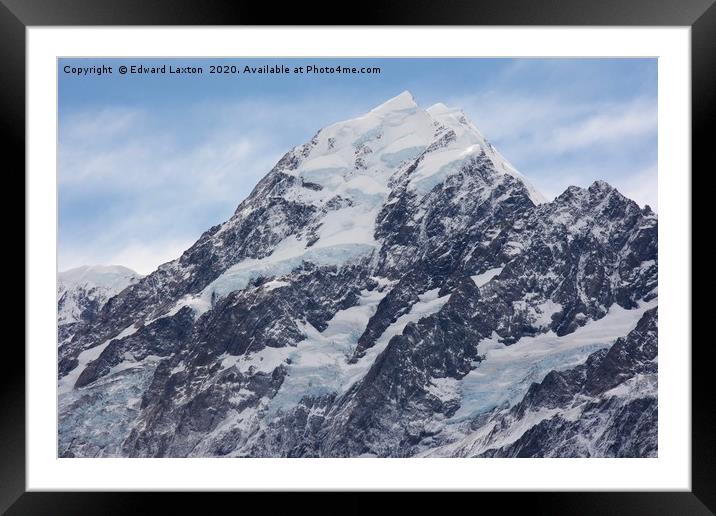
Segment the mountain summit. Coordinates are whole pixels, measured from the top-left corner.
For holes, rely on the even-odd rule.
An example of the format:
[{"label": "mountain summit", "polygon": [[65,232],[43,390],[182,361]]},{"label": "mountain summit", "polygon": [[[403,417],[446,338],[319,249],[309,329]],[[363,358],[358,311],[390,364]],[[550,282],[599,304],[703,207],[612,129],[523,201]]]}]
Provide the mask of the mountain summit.
[{"label": "mountain summit", "polygon": [[[60,453],[64,456],[388,456],[534,453],[582,456],[589,449],[607,455],[648,455],[656,452],[648,437],[622,440],[620,445],[571,448],[555,437],[542,447],[512,445],[531,424],[572,409],[582,373],[568,374],[560,389],[541,388],[555,398],[549,409],[527,419],[511,413],[552,371],[573,368],[624,336],[635,350],[647,333],[629,332],[657,303],[657,219],[602,181],[584,189],[573,186],[550,203],[484,138],[462,111],[439,104],[423,110],[406,91],[361,116],[323,128],[308,142],[288,151],[225,222],[207,230],[182,256],[118,292],[59,345]],[[599,375],[613,375],[617,385],[638,374],[656,374],[636,360],[614,365],[602,357]],[[632,407],[626,400],[617,415],[608,402],[600,413],[605,433]],[[632,382],[617,395],[639,395],[642,383]],[[618,429],[627,436],[638,429],[626,421]],[[613,391],[594,391],[593,402],[601,402]],[[585,443],[598,438],[595,432],[582,436]]]}]

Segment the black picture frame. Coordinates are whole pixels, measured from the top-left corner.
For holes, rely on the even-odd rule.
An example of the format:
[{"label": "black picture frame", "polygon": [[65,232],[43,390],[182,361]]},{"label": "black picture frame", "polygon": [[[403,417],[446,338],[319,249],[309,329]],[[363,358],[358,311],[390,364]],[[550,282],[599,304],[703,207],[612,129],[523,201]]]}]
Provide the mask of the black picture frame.
[{"label": "black picture frame", "polygon": [[[16,192],[25,185],[19,170],[25,170],[25,28],[33,26],[134,25],[568,25],[643,26],[658,25],[691,27],[692,116],[692,169],[716,170],[710,135],[716,133],[716,6],[713,0],[508,0],[481,2],[455,1],[430,2],[423,0],[382,2],[378,5],[363,4],[353,12],[342,14],[335,3],[269,3],[171,0],[142,1],[138,0],[0,0],[0,124],[2,135],[5,178],[15,177],[18,182]],[[498,502],[505,507],[524,506],[534,513],[599,514],[713,514],[716,509],[716,429],[710,372],[713,367],[711,341],[694,341],[692,347],[692,488],[691,492],[489,493],[470,494],[473,503]],[[188,508],[186,495],[147,493],[95,493],[25,492],[25,354],[17,339],[5,339],[3,369],[0,379],[0,511],[9,514],[123,514],[153,510],[151,505],[159,500],[163,513]],[[373,504],[369,497],[352,494],[355,501],[341,504],[352,512],[366,512]],[[202,511],[207,512],[231,494],[203,496]],[[292,496],[289,502],[295,510],[307,497]],[[240,495],[247,505],[256,496],[244,493]],[[423,496],[413,496],[412,501],[423,506]],[[273,498],[272,503],[282,503],[282,498]],[[31,272],[25,266],[25,277]]]}]

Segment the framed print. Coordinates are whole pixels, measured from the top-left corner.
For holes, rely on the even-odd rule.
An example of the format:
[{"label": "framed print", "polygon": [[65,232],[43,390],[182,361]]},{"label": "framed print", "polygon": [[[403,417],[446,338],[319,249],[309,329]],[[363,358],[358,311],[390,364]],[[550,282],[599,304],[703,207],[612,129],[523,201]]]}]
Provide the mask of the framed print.
[{"label": "framed print", "polygon": [[350,26],[255,10],[141,7],[133,4],[6,2],[3,13],[3,103],[10,150],[26,173],[26,346],[4,381],[3,502],[10,514],[87,509],[125,511],[143,503],[125,491],[481,491],[530,491],[519,498],[539,512],[704,513],[714,510],[712,404],[707,397],[708,350],[691,337],[691,169],[709,157],[705,136],[712,121],[715,8],[705,1],[644,7],[513,4],[402,9],[394,2],[378,13],[359,13]]}]

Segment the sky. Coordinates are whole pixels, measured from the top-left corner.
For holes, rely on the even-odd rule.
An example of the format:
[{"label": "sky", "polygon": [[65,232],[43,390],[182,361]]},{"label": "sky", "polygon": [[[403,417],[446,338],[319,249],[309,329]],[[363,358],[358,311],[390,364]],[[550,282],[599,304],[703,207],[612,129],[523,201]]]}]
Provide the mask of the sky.
[{"label": "sky", "polygon": [[[586,187],[597,179],[605,180],[639,204],[657,208],[657,59],[167,59],[59,59],[58,64],[58,213],[59,221],[58,264],[60,271],[86,264],[120,264],[146,275],[162,263],[175,259],[208,228],[227,219],[258,182],[288,150],[309,140],[321,127],[362,114],[408,89],[424,109],[437,102],[462,108],[487,139],[550,200],[571,185]],[[267,66],[377,66],[378,74],[207,74],[210,65]],[[204,67],[204,74],[117,74],[120,65],[163,65]],[[103,66],[113,66],[113,73],[79,75],[65,72],[65,68]]]}]

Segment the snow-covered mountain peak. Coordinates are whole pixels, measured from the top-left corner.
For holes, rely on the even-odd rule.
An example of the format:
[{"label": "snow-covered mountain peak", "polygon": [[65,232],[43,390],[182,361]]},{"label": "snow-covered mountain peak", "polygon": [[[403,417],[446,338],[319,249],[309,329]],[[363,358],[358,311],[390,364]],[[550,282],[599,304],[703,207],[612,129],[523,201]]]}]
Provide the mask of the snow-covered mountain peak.
[{"label": "snow-covered mountain peak", "polygon": [[391,112],[417,108],[418,106],[412,94],[407,90],[377,106],[371,110],[371,113],[379,114],[383,114]]},{"label": "snow-covered mountain peak", "polygon": [[432,115],[435,115],[445,111],[452,110],[448,106],[441,102],[439,102],[430,106],[425,110]]},{"label": "snow-covered mountain peak", "polygon": [[514,177],[526,185],[531,201],[535,204],[543,204],[548,200],[509,162],[499,152],[483,135],[461,108],[449,107],[443,103],[437,103],[427,108],[426,112],[440,125],[449,129],[455,133],[456,147],[464,150],[460,156],[463,158],[484,153],[493,163],[497,172],[507,174]]},{"label": "snow-covered mountain peak", "polygon": [[425,110],[436,120],[442,122],[449,122],[456,121],[467,126],[468,120],[464,112],[461,108],[454,107],[450,107],[441,102],[439,102],[430,106]]},{"label": "snow-covered mountain peak", "polygon": [[354,174],[369,171],[371,176],[382,176],[384,182],[395,168],[404,161],[415,157],[429,146],[435,137],[436,123],[425,110],[419,108],[409,92],[404,92],[360,116],[333,124],[321,130],[309,144],[300,147],[300,162],[292,173],[321,184],[336,182],[337,176],[346,179]]},{"label": "snow-covered mountain peak", "polygon": [[[279,167],[282,171],[302,180],[302,184],[317,185],[343,195],[349,190],[361,190],[365,193],[387,195],[390,179],[413,165],[408,187],[419,194],[426,194],[431,188],[459,170],[465,163],[482,155],[490,159],[497,174],[508,174],[520,180],[527,187],[531,200],[538,205],[546,200],[486,139],[460,108],[449,107],[439,102],[426,109],[420,108],[410,92],[405,91],[361,116],[333,124],[323,129],[307,144],[295,148],[287,159],[281,160],[285,167]],[[302,192],[301,198],[310,198],[309,204],[315,204],[316,198],[326,198],[326,193],[315,195]]]},{"label": "snow-covered mountain peak", "polygon": [[628,199],[615,188],[607,182],[598,179],[586,188],[571,185],[561,194],[555,200],[555,205],[569,205],[581,207],[590,205],[593,206],[604,202],[613,196],[618,202],[632,204],[637,207],[636,203]]},{"label": "snow-covered mountain peak", "polygon": [[360,205],[372,212],[384,203],[390,193],[391,178],[403,168],[420,157],[435,142],[439,124],[423,109],[419,108],[409,92],[404,92],[358,117],[333,124],[319,131],[310,142],[294,148],[277,166],[277,171],[298,179],[295,186],[284,198],[323,210],[352,209]]},{"label": "snow-covered mountain peak", "polygon": [[605,181],[601,180],[596,180],[589,186],[588,190],[593,193],[609,193],[615,190],[615,188]]},{"label": "snow-covered mountain peak", "polygon": [[[308,142],[289,151],[238,208],[231,219],[211,230],[178,260],[160,272],[182,277],[194,270],[196,262],[206,263],[207,252],[212,257],[208,281],[191,294],[200,294],[202,307],[208,307],[210,300],[244,288],[254,277],[285,274],[304,261],[320,265],[343,265],[367,258],[383,248],[385,242],[379,235],[386,231],[377,224],[381,212],[383,221],[402,198],[414,211],[414,225],[420,218],[434,188],[457,179],[461,197],[473,198],[472,210],[498,190],[497,201],[526,196],[536,205],[545,200],[486,140],[461,110],[437,104],[427,110],[419,107],[410,92],[404,92],[364,114],[323,128]],[[462,181],[465,173],[475,180]],[[519,181],[505,180],[509,175]]]}]

